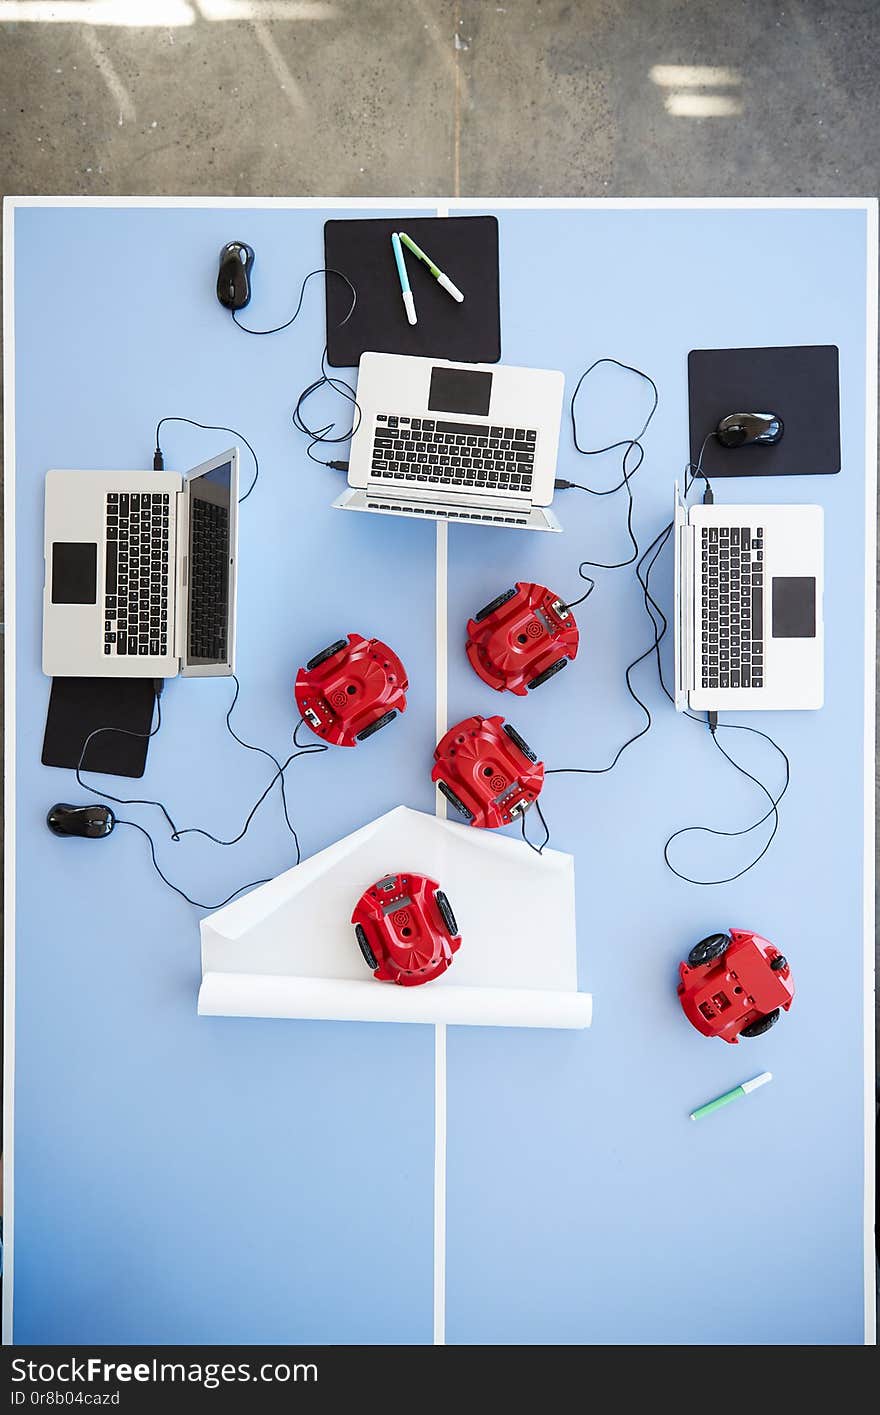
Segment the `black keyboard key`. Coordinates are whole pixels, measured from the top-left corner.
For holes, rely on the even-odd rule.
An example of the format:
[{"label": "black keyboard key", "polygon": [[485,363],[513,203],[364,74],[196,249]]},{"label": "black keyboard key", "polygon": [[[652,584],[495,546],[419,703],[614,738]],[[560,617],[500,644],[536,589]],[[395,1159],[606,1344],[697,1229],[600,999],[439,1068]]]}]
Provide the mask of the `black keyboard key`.
[{"label": "black keyboard key", "polygon": [[[477,436],[488,437],[490,430],[488,426],[465,423],[460,423],[444,421],[436,421],[436,431],[445,434],[452,434],[464,436]],[[423,428],[427,425],[423,421]]]},{"label": "black keyboard key", "polygon": [[105,571],[105,589],[107,594],[115,596],[117,588],[117,561],[118,547],[116,541],[108,540],[106,546]]}]

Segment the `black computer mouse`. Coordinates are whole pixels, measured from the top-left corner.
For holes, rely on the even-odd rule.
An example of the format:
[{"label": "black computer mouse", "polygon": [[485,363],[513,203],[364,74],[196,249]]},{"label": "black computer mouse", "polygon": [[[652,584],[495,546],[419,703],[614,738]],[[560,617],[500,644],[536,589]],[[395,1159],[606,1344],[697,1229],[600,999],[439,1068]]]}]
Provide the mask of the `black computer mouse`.
[{"label": "black computer mouse", "polygon": [[220,263],[217,284],[217,298],[224,307],[232,311],[237,311],[247,306],[251,297],[250,273],[254,262],[254,250],[244,242],[234,241],[225,245],[220,252]]},{"label": "black computer mouse", "polygon": [[716,429],[716,436],[723,446],[731,448],[747,445],[772,445],[778,443],[783,436],[784,426],[780,416],[771,412],[737,412],[722,418]]},{"label": "black computer mouse", "polygon": [[53,833],[61,837],[104,838],[112,832],[115,824],[115,816],[108,806],[96,803],[88,805],[76,806],[66,803],[56,803],[49,811],[46,818],[47,824]]}]

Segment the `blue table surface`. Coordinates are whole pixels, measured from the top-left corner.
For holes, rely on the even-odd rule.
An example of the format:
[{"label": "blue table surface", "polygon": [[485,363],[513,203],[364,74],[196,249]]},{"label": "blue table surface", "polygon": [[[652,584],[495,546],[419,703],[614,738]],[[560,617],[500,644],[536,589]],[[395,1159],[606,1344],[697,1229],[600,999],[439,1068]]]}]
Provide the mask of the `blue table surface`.
[{"label": "blue table surface", "polygon": [[[435,527],[332,511],[341,478],[310,463],[289,418],[299,391],[318,374],[324,295],[313,280],[299,322],[275,339],[247,339],[213,299],[217,250],[234,236],[256,247],[254,325],[286,319],[304,273],[322,263],[322,223],[338,209],[43,206],[15,211],[16,965],[14,1339],[21,1343],[430,1342],[433,1327],[434,1029],[425,1027],[198,1018],[199,913],[161,886],[138,833],[120,828],[107,843],[57,841],[43,826],[49,803],[84,797],[71,775],[39,765],[49,683],[40,673],[43,477],[48,467],[148,468],[157,418],[172,413],[240,428],[260,454],[261,480],[240,514],[238,731],[284,754],[296,719],[291,686],[299,663],[351,629],[387,639],[405,660],[411,684],[407,714],[365,747],[297,761],[289,775],[293,815],[309,855],[398,803],[433,810],[430,764],[435,737]],[[864,1339],[864,778],[866,212],[856,209],[546,209],[500,210],[503,361],[564,369],[568,391],[590,361],[608,354],[650,372],[661,395],[634,487],[636,532],[644,546],[666,522],[687,449],[686,353],[692,348],[833,342],[840,347],[842,472],[836,477],[721,482],[719,501],[820,501],[826,509],[826,707],[818,714],[749,715],[785,747],[793,766],[778,836],[765,860],[733,885],[706,889],[681,883],[663,865],[662,843],[674,828],[697,821],[735,829],[755,817],[761,798],[714,752],[708,733],[674,713],[648,664],[636,676],[655,724],[607,776],[551,776],[542,797],[554,845],[576,855],[579,985],[594,994],[594,1025],[586,1032],[448,1029],[446,1336],[453,1343],[858,1343]],[[602,766],[641,722],[622,675],[651,635],[632,568],[598,573],[595,594],[577,610],[582,649],[565,673],[529,699],[500,698],[474,676],[462,652],[466,617],[517,579],[540,581],[574,599],[579,560],[626,558],[625,498],[559,494],[563,536],[448,528],[448,720],[503,711],[551,766]],[[232,836],[267,780],[265,761],[236,747],[223,728],[233,684],[224,680],[172,680],[143,782],[97,781],[116,794],[163,798],[179,820]],[[698,937],[730,926],[755,928],[785,950],[798,986],[793,1010],[768,1035],[735,1048],[701,1037],[682,1018],[675,992],[677,964]],[[240,845],[222,850],[194,837],[172,845],[154,807],[127,808],[156,834],[162,868],[206,902],[293,863],[275,792]],[[583,391],[581,440],[597,447],[639,429],[647,392],[634,378],[604,367]],[[226,437],[171,424],[162,434],[167,466],[183,470],[229,445]],[[750,844],[689,839],[677,860],[696,874],[746,863]],[[619,454],[581,459],[564,424],[558,474],[606,487],[618,478]],[[767,1068],[773,1085],[697,1126],[687,1120],[694,1106]],[[724,744],[770,780],[780,779],[772,752],[746,738]],[[672,600],[668,557],[654,578],[662,603]],[[96,272],[87,298],[70,271]]]}]

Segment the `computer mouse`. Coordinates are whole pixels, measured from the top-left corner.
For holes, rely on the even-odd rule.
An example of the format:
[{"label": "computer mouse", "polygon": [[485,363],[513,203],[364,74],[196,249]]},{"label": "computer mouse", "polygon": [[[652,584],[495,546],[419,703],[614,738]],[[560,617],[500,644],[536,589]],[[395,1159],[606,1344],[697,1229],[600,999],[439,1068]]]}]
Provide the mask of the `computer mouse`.
[{"label": "computer mouse", "polygon": [[731,448],[747,445],[772,445],[778,443],[783,436],[784,426],[780,416],[771,412],[737,412],[722,418],[716,429],[716,436],[723,446]]},{"label": "computer mouse", "polygon": [[61,837],[104,838],[111,833],[115,825],[115,816],[108,806],[96,803],[80,806],[75,806],[68,803],[56,803],[49,811],[46,818],[47,824],[54,834]]},{"label": "computer mouse", "polygon": [[232,311],[237,311],[247,306],[251,297],[250,273],[254,262],[254,250],[244,242],[234,241],[225,245],[220,252],[220,263],[217,284],[217,298],[224,307]]}]

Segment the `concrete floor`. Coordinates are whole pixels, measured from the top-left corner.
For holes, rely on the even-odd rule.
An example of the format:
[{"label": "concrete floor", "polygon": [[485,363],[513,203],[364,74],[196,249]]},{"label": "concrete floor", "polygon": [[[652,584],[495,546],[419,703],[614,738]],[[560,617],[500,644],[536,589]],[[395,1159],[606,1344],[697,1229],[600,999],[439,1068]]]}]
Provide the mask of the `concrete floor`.
[{"label": "concrete floor", "polygon": [[880,12],[875,0],[487,0],[0,0],[0,189],[5,193],[413,194],[445,193],[500,195],[873,194],[880,174],[880,92],[875,73]]},{"label": "concrete floor", "polygon": [[0,0],[0,191],[5,194],[670,195],[874,195],[880,188],[880,87],[876,75],[880,0],[478,0]]}]

